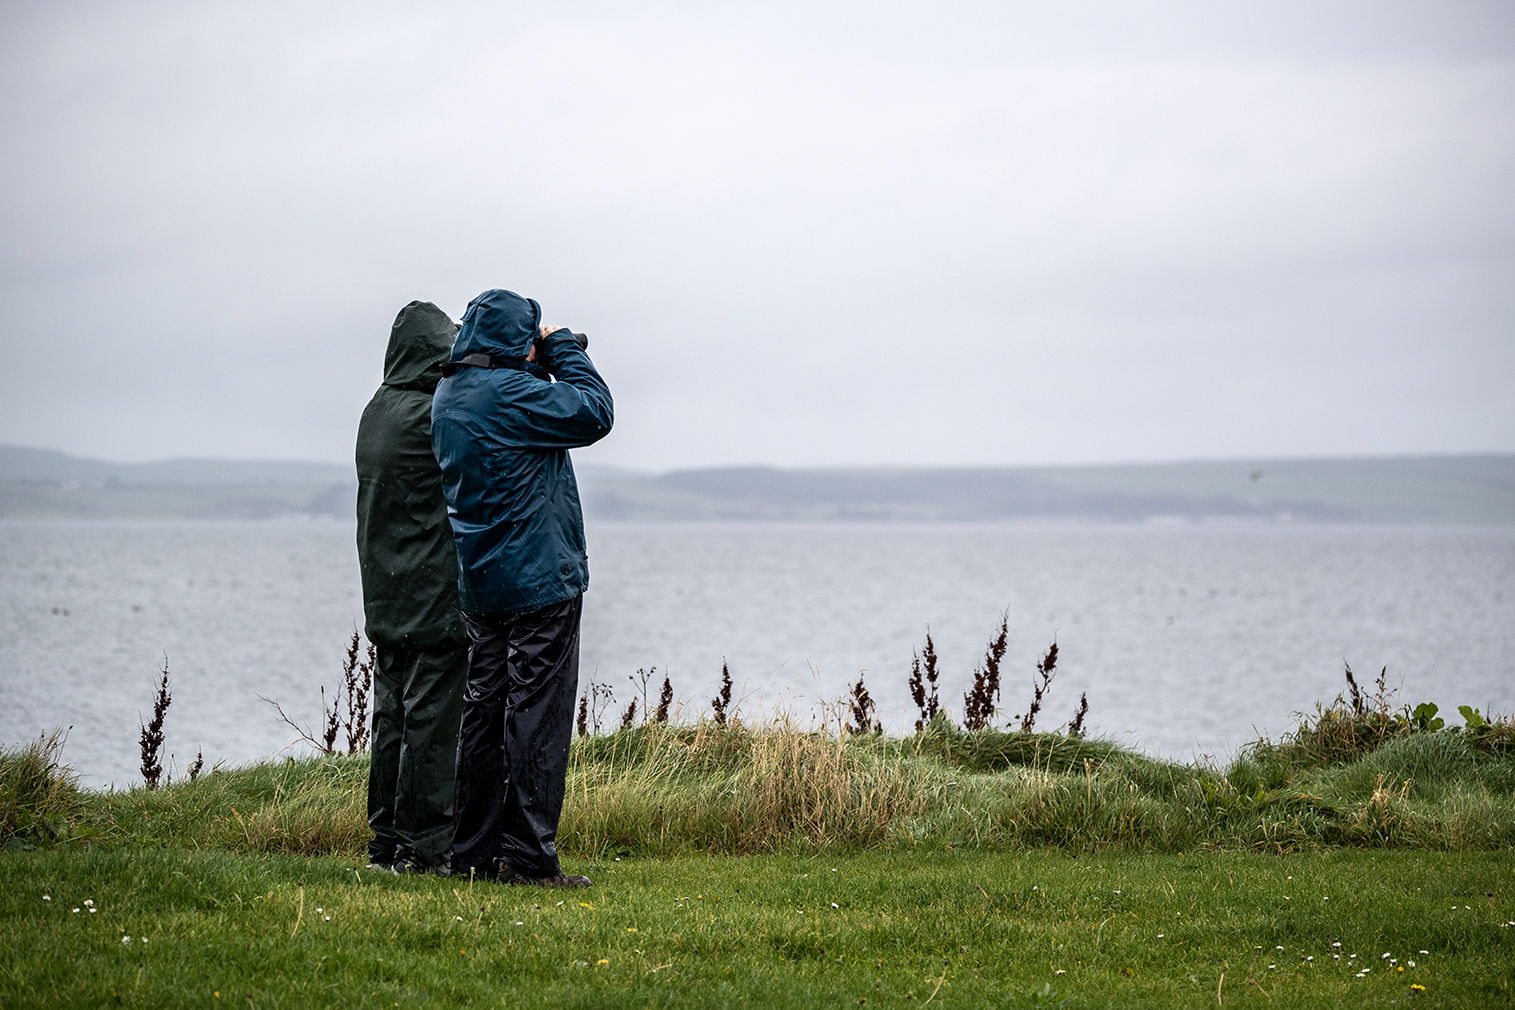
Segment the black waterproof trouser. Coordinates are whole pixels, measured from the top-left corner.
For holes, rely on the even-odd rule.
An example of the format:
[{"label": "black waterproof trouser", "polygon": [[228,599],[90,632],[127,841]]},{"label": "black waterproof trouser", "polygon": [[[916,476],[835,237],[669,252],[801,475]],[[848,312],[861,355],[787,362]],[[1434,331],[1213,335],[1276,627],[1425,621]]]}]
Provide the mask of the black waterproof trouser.
[{"label": "black waterproof trouser", "polygon": [[554,842],[563,804],[578,681],[579,637],[582,596],[519,615],[465,615],[470,640],[468,677],[457,758],[456,828],[453,838],[454,872],[492,875],[497,857],[525,876],[548,877],[562,872]]},{"label": "black waterproof trouser", "polygon": [[368,802],[369,824],[375,835],[369,845],[370,861],[384,863],[408,861],[427,868],[447,865],[453,830],[456,750],[468,667],[468,646],[458,642],[429,649],[407,649],[377,646]]}]

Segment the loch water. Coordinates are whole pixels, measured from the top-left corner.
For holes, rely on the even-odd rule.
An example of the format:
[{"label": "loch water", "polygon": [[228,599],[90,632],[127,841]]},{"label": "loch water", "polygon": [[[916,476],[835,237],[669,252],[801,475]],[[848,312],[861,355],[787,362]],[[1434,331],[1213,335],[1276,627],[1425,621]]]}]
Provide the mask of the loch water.
[{"label": "loch water", "polygon": [[[1002,614],[1009,620],[1000,718],[1024,712],[1038,656],[1055,640],[1061,660],[1037,726],[1052,730],[1067,722],[1087,692],[1089,731],[1172,759],[1225,758],[1256,737],[1292,729],[1293,714],[1342,691],[1344,662],[1368,685],[1384,667],[1397,703],[1433,700],[1453,719],[1459,703],[1497,712],[1515,710],[1515,527],[1015,523],[974,525],[591,522],[591,586],[584,609],[581,688],[594,676],[623,708],[636,691],[629,675],[655,667],[653,691],[667,674],[688,718],[707,712],[726,662],[746,720],[763,720],[783,710],[804,721],[842,699],[861,674],[888,730],[905,731],[916,718],[906,685],[912,656],[929,629],[941,659],[943,704],[954,714]],[[157,671],[168,657],[173,696],[165,730],[175,770],[203,752],[208,766],[307,752],[260,696],[276,700],[304,724],[319,722],[322,684],[331,695],[350,633],[363,625],[353,526],[336,522],[0,521],[0,742],[10,747],[54,727],[71,727],[63,756],[92,787],[137,782],[139,719],[149,716]]]}]

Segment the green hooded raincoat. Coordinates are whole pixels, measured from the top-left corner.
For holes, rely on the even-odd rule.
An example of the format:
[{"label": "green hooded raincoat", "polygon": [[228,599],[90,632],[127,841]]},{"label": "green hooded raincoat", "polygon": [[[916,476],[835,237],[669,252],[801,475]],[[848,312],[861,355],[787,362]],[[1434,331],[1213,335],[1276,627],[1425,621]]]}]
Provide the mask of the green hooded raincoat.
[{"label": "green hooded raincoat", "polygon": [[448,865],[453,829],[455,762],[468,660],[466,632],[458,605],[456,553],[442,490],[442,473],[433,455],[430,433],[431,400],[457,328],[445,314],[431,303],[411,302],[396,317],[387,351],[384,382],[362,414],[355,453],[359,480],[357,541],[364,595],[367,637],[377,646],[369,785],[370,861],[436,869]]},{"label": "green hooded raincoat", "polygon": [[431,435],[432,398],[458,327],[432,303],[410,302],[396,318],[386,356],[384,382],[362,414],[355,457],[359,482],[357,542],[363,587],[367,638],[376,644],[404,648],[426,648],[467,639],[458,604],[457,556],[442,490],[442,473],[433,454]]}]

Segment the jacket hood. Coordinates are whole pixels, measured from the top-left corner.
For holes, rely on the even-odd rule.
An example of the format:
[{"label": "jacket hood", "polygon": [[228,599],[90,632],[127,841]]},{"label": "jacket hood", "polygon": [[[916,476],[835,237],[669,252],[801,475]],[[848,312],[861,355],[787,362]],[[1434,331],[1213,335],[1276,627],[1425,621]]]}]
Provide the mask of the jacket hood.
[{"label": "jacket hood", "polygon": [[504,289],[491,289],[476,297],[469,305],[463,316],[461,329],[452,349],[451,360],[456,361],[471,353],[483,353],[506,357],[525,357],[537,335],[541,314],[538,302]]},{"label": "jacket hood", "polygon": [[384,385],[397,388],[434,392],[441,377],[441,365],[446,362],[458,327],[440,308],[430,302],[412,301],[400,310],[393,325],[385,362]]}]

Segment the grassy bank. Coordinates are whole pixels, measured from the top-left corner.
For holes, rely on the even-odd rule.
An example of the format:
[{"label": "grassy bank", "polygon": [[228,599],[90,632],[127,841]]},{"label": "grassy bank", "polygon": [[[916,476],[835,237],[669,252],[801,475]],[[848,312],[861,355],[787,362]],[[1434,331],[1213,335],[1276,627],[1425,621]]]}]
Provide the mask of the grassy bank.
[{"label": "grassy bank", "polygon": [[[940,719],[908,740],[813,731],[781,721],[762,727],[655,724],[575,741],[559,845],[571,857],[891,851],[944,846],[1009,852],[1052,847],[1072,851],[1187,852],[1197,850],[1303,851],[1338,846],[1499,851],[1515,844],[1515,763],[1500,740],[1489,746],[1468,732],[1406,732],[1320,754],[1298,742],[1255,746],[1226,768],[1167,763],[1104,743],[1052,734],[965,732]],[[0,792],[0,836],[14,846],[84,838],[100,843],[358,858],[365,843],[366,757],[293,760],[215,772],[156,790],[80,792],[56,771],[57,756],[39,744],[4,758],[6,786]]]}]

